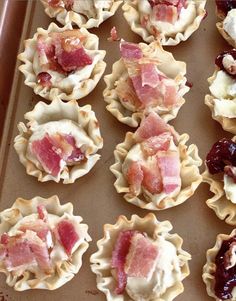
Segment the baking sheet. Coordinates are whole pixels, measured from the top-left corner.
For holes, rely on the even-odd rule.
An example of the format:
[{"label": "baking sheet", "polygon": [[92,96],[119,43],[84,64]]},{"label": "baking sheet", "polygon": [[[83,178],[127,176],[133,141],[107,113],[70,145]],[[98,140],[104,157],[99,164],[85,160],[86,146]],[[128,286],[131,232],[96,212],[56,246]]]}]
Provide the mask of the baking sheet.
[{"label": "baking sheet", "polygon": [[[0,153],[0,210],[10,207],[17,197],[31,198],[37,195],[47,197],[57,194],[62,203],[69,202],[74,203],[74,213],[82,216],[89,227],[89,232],[93,240],[83,258],[83,266],[77,275],[68,283],[61,288],[55,291],[34,290],[22,292],[16,292],[5,285],[5,276],[0,274],[0,299],[3,294],[6,300],[22,301],[33,300],[53,301],[52,300],[106,301],[105,295],[96,289],[95,275],[91,272],[89,261],[90,255],[97,250],[96,241],[103,236],[103,224],[108,223],[114,223],[119,215],[123,214],[129,217],[134,213],[144,217],[148,212],[125,202],[121,194],[117,194],[113,185],[115,179],[109,170],[109,166],[114,163],[113,152],[116,145],[124,140],[125,133],[131,129],[127,126],[120,124],[105,108],[102,93],[105,86],[102,79],[92,94],[79,101],[79,105],[91,104],[100,123],[101,130],[104,140],[104,147],[101,152],[102,157],[89,174],[70,185],[57,184],[49,182],[41,183],[35,178],[27,175],[23,166],[19,161],[13,146],[13,141],[17,133],[17,123],[23,120],[24,113],[32,109],[37,102],[44,99],[33,94],[33,90],[23,84],[24,78],[20,73],[16,71],[8,109]],[[209,109],[204,105],[204,97],[208,90],[207,78],[213,73],[215,56],[220,52],[229,48],[226,42],[221,38],[215,26],[215,1],[208,0],[207,6],[208,16],[202,23],[198,31],[194,33],[188,41],[174,47],[166,47],[165,49],[173,52],[176,59],[185,61],[187,65],[187,76],[189,81],[193,83],[191,91],[185,95],[186,103],[181,109],[176,119],[171,122],[179,133],[187,132],[190,136],[190,143],[198,144],[200,156],[204,159],[207,152],[213,143],[218,139],[230,135],[223,131],[220,125],[212,119]],[[206,250],[214,245],[216,234],[221,233],[230,233],[232,228],[216,217],[213,211],[206,206],[205,201],[211,196],[208,185],[202,183],[193,197],[183,204],[174,208],[159,212],[154,212],[160,221],[169,219],[174,227],[172,233],[177,232],[184,240],[183,248],[192,254],[192,259],[190,263],[190,276],[184,280],[185,291],[174,300],[178,301],[214,300],[207,296],[204,284],[201,279],[202,268],[205,263],[205,256]],[[98,28],[90,31],[100,36],[100,49],[107,49],[106,59],[107,65],[105,74],[111,73],[111,66],[119,57],[118,42],[107,42],[111,27],[116,25],[119,35],[126,40],[136,42],[142,41],[139,37],[131,32],[123,16],[121,7],[116,15],[109,19]],[[28,2],[22,41],[26,38],[31,38],[38,27],[46,28],[51,21],[44,13],[43,7],[39,1]]]}]

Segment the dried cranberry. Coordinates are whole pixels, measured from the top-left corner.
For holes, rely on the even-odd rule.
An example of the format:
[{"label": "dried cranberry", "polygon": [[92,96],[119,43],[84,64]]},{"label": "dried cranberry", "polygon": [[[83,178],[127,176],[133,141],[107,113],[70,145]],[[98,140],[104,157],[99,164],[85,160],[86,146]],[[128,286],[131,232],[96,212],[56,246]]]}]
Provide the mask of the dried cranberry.
[{"label": "dried cranberry", "polygon": [[213,174],[219,173],[224,171],[224,167],[228,165],[236,166],[236,143],[234,143],[231,139],[223,138],[214,144],[209,153],[207,154],[206,161],[207,166],[210,173]]},{"label": "dried cranberry", "polygon": [[236,242],[236,236],[235,236],[231,238],[231,239],[223,241],[220,249],[216,257],[215,262],[216,266],[215,277],[215,286],[214,288],[216,296],[220,299],[223,300],[231,299],[232,297],[232,291],[233,289],[236,285],[236,266],[234,266],[228,269],[226,269],[225,264],[225,253],[230,249],[230,245],[235,242]]},{"label": "dried cranberry", "polygon": [[222,12],[226,15],[228,14],[226,13],[232,9],[236,8],[236,0],[216,0],[216,5],[218,10]]},{"label": "dried cranberry", "polygon": [[223,64],[223,60],[224,56],[229,55],[231,55],[234,59],[235,61],[236,59],[236,49],[230,49],[232,50],[225,51],[221,53],[217,56],[215,60],[215,64],[222,70],[224,71],[231,76],[231,77],[236,78],[236,75],[234,75],[228,72],[225,68]]},{"label": "dried cranberry", "polygon": [[37,77],[38,83],[44,87],[50,87],[51,85],[51,75],[49,73],[45,72],[42,72],[38,74]]}]

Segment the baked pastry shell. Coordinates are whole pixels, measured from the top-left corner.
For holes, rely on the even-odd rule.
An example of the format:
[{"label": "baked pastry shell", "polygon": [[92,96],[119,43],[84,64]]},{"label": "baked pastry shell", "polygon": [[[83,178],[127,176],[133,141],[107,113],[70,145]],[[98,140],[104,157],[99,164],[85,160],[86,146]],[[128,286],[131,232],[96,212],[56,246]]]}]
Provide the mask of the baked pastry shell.
[{"label": "baked pastry shell", "polygon": [[[14,147],[19,157],[21,163],[25,166],[27,174],[37,177],[40,182],[43,182],[51,180],[58,182],[62,179],[64,184],[74,183],[75,180],[88,173],[100,158],[100,154],[95,153],[103,147],[103,140],[100,133],[99,125],[94,112],[91,109],[90,105],[80,107],[74,99],[66,103],[63,102],[59,99],[54,99],[50,104],[46,104],[43,102],[39,102],[32,111],[26,113],[23,117],[29,122],[25,125],[22,121],[18,125],[19,135],[16,136],[14,140]],[[40,164],[37,166],[27,158],[27,148],[29,139],[32,134],[32,130],[38,125],[53,121],[59,121],[65,119],[71,120],[80,125],[87,134],[93,141],[93,146],[88,157],[86,162],[80,163],[68,168],[56,177],[44,171],[43,170]]]},{"label": "baked pastry shell", "polygon": [[[98,251],[92,255],[90,259],[92,271],[96,274],[98,289],[104,293],[108,301],[131,301],[130,297],[125,293],[122,295],[116,295],[114,292],[116,285],[116,281],[111,273],[111,264],[112,252],[117,238],[120,231],[134,229],[142,232],[146,232],[148,236],[154,239],[161,235],[164,239],[172,243],[176,248],[181,265],[181,275],[182,273],[181,281],[189,275],[189,269],[188,262],[191,258],[191,255],[182,249],[183,240],[179,235],[168,233],[172,230],[172,226],[169,221],[159,222],[153,213],[149,213],[143,218],[136,215],[132,215],[129,221],[125,216],[120,215],[115,225],[108,224],[104,225],[104,237],[97,242]],[[184,288],[182,282],[180,281],[166,290],[162,297],[152,301],[171,301],[178,295],[183,292]]]},{"label": "baked pastry shell", "polygon": [[[13,276],[13,273],[8,271],[0,265],[0,272],[3,272],[6,276],[6,283],[18,291],[22,291],[30,289],[44,289],[53,290],[60,287],[72,279],[77,274],[81,267],[82,263],[82,256],[89,247],[88,243],[91,239],[88,233],[88,226],[85,224],[79,224],[85,235],[84,240],[75,251],[69,259],[57,263],[54,274],[43,277],[40,279],[32,276],[34,275],[28,271],[24,272],[22,277]],[[24,217],[37,212],[37,206],[43,204],[49,213],[60,217],[65,213],[69,216],[74,217],[73,212],[73,204],[68,203],[61,205],[58,196],[53,196],[47,199],[37,196],[30,200],[28,200],[21,198],[16,199],[15,203],[10,208],[0,212],[0,235],[8,231],[20,220]],[[80,216],[76,216],[78,223],[82,223],[82,219]]]},{"label": "baked pastry shell", "polygon": [[[107,19],[114,15],[117,10],[122,2],[124,1],[122,0],[114,0],[112,5],[109,11],[97,10],[97,18],[85,18],[83,15],[73,11],[68,11],[64,8],[54,8],[49,5],[48,4],[46,0],[41,0],[42,3],[45,9],[45,13],[51,18],[56,18],[57,21],[63,25],[70,23],[77,25],[79,27],[83,27],[88,29],[91,28],[95,27],[99,27],[99,25]],[[82,1],[84,0],[80,0],[78,1]]]},{"label": "baked pastry shell", "polygon": [[116,179],[114,185],[118,193],[124,193],[124,199],[128,202],[137,206],[144,209],[153,210],[163,210],[172,207],[176,206],[184,202],[193,195],[195,191],[202,181],[202,177],[199,171],[199,167],[203,163],[198,154],[198,150],[197,146],[193,144],[187,147],[186,143],[190,137],[186,134],[179,136],[178,143],[177,147],[179,152],[181,165],[180,171],[181,181],[181,189],[179,193],[174,197],[166,196],[155,205],[154,196],[147,198],[145,198],[142,194],[137,196],[132,195],[129,191],[129,186],[127,181],[122,171],[122,166],[127,155],[129,151],[137,142],[136,142],[134,134],[130,132],[128,132],[125,137],[124,142],[117,145],[114,152],[115,162],[110,168],[111,172],[115,175]]},{"label": "baked pastry shell", "polygon": [[[236,134],[236,118],[229,118],[224,116],[216,115],[215,116],[214,109],[215,105],[214,100],[216,98],[209,94],[208,93],[205,97],[205,103],[209,108],[210,109],[212,114],[212,118],[221,124],[221,125],[224,130],[229,132],[233,134]],[[214,73],[208,80],[209,85],[211,85],[215,79],[219,70],[220,69],[216,69]]]},{"label": "baked pastry shell", "polygon": [[[36,51],[37,42],[37,38],[40,34],[44,36],[50,33],[54,32],[58,33],[73,29],[72,25],[69,23],[62,28],[58,27],[55,23],[51,23],[48,28],[49,29],[38,28],[32,39],[24,40],[24,51],[18,55],[18,59],[24,63],[19,66],[19,70],[24,74],[25,78],[24,83],[29,87],[33,88],[35,94],[37,94],[46,99],[51,101],[56,97],[67,101],[75,99],[79,99],[89,94],[96,86],[98,82],[102,76],[106,68],[106,64],[103,59],[104,59],[106,52],[105,50],[99,50],[99,60],[95,65],[91,74],[91,78],[86,79],[77,83],[73,88],[71,92],[64,91],[57,87],[44,87],[37,82],[37,76],[33,68],[33,64],[34,58]],[[99,38],[94,34],[89,33],[84,27],[79,30],[88,38],[85,45],[87,49],[92,50],[98,50]]]},{"label": "baked pastry shell", "polygon": [[223,21],[219,21],[221,22],[217,22],[216,25],[217,28],[219,32],[226,41],[235,48],[236,48],[236,42],[224,29],[223,25]]},{"label": "baked pastry shell", "polygon": [[[206,256],[207,261],[203,268],[203,273],[202,278],[206,286],[206,288],[208,295],[216,299],[216,301],[222,301],[215,294],[214,289],[215,283],[215,279],[214,274],[216,269],[215,260],[216,257],[221,247],[222,243],[224,240],[228,240],[232,237],[236,235],[236,229],[234,229],[229,235],[223,234],[219,234],[217,237],[216,241],[215,246],[207,251]],[[234,299],[226,299],[230,301]]]},{"label": "baked pastry shell", "polygon": [[175,118],[180,108],[185,102],[183,95],[187,93],[190,89],[186,84],[187,80],[185,76],[186,72],[186,64],[180,61],[176,61],[171,53],[164,50],[157,40],[148,45],[144,43],[139,43],[139,45],[146,57],[160,61],[159,62],[159,66],[161,71],[169,77],[173,79],[178,83],[179,89],[178,93],[181,96],[179,100],[179,105],[170,109],[166,108],[166,109],[159,107],[161,106],[153,107],[140,111],[132,112],[125,108],[120,101],[115,89],[115,82],[124,74],[128,72],[124,64],[122,58],[113,64],[112,69],[112,73],[103,77],[106,84],[106,87],[103,93],[104,99],[107,104],[106,109],[115,117],[121,122],[128,125],[132,127],[137,127],[143,117],[143,115],[148,114],[150,110],[158,113],[166,122],[170,120]]},{"label": "baked pastry shell", "polygon": [[[207,0],[196,0],[196,17],[193,16],[192,23],[185,28],[184,32],[180,32],[176,33],[174,37],[163,36],[159,39],[160,43],[165,46],[174,46],[178,44],[182,41],[185,41],[199,28],[200,24],[206,13],[205,6]],[[122,8],[124,12],[124,16],[130,26],[132,31],[141,36],[143,40],[149,43],[158,38],[159,37],[155,38],[146,28],[142,26],[140,20],[140,16],[138,8],[138,0],[126,0]]]}]

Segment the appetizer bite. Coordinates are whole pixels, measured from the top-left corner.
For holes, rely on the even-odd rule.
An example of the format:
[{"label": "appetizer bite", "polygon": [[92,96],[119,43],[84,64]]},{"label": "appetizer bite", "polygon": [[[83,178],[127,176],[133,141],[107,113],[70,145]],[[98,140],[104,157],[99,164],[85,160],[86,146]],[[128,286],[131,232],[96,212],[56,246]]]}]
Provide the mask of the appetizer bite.
[{"label": "appetizer bite", "polygon": [[234,47],[236,47],[236,1],[234,0],[216,0],[217,14],[217,15],[221,20],[222,21],[216,23],[216,26],[220,33],[228,43],[232,45]]},{"label": "appetizer bite", "polygon": [[88,32],[85,28],[77,29],[73,29],[70,23],[61,28],[52,22],[46,30],[38,28],[33,38],[25,41],[25,51],[18,55],[18,59],[24,63],[18,68],[25,76],[25,84],[33,88],[34,92],[47,99],[51,100],[58,97],[64,100],[80,99],[88,94],[94,89],[101,77],[107,64],[103,61],[106,53],[104,50],[98,50],[98,46],[99,40],[97,36]]},{"label": "appetizer bite", "polygon": [[215,246],[207,251],[207,262],[203,269],[203,281],[205,282],[208,295],[214,298],[218,301],[225,300],[231,301],[235,300],[236,296],[236,290],[235,292],[236,282],[235,278],[236,272],[236,230],[234,229],[230,235],[218,234]]},{"label": "appetizer bite", "polygon": [[224,138],[218,141],[213,145],[206,158],[206,170],[203,175],[203,181],[210,185],[210,191],[214,193],[213,197],[207,200],[207,205],[215,211],[216,215],[227,223],[232,225],[236,225],[236,142],[235,144],[236,138],[235,136],[232,140],[230,139]]},{"label": "appetizer bite", "polygon": [[124,0],[61,0],[41,0],[41,1],[45,8],[45,12],[49,17],[58,19],[56,20],[64,25],[68,23],[76,24],[79,27],[91,28],[95,27],[99,27],[99,25],[107,19],[114,15],[119,6]]},{"label": "appetizer bite", "polygon": [[100,155],[96,152],[103,147],[103,140],[100,133],[98,122],[90,105],[79,107],[76,101],[72,101],[65,103],[58,99],[54,99],[51,104],[47,105],[43,102],[39,102],[32,111],[25,114],[25,119],[29,121],[26,125],[22,122],[18,123],[19,134],[14,141],[14,146],[21,162],[26,168],[27,174],[37,177],[40,182],[52,180],[58,182],[62,179],[64,184],[72,183],[78,178],[88,173],[100,158]]},{"label": "appetizer bite", "polygon": [[202,180],[198,167],[203,163],[198,155],[198,150],[196,145],[191,145],[187,148],[186,143],[189,138],[187,134],[179,135],[172,127],[164,122],[157,114],[152,112],[147,117],[143,119],[140,126],[135,133],[127,132],[124,143],[118,144],[114,152],[115,162],[110,168],[116,179],[114,185],[118,193],[125,193],[124,197],[126,201],[142,208],[152,210],[160,210],[175,206],[180,204],[187,200],[192,195]]},{"label": "appetizer bite", "polygon": [[222,53],[218,55],[215,61],[216,69],[212,77],[209,78],[208,81],[210,85],[209,88],[211,95],[206,95],[205,100],[206,105],[209,107],[212,113],[212,118],[219,122],[222,126],[224,130],[228,131],[236,135],[236,49],[232,49]]},{"label": "appetizer bite", "polygon": [[122,8],[124,12],[124,16],[133,31],[142,37],[144,41],[149,43],[155,40],[159,40],[162,45],[171,46],[176,45],[183,41],[187,40],[192,34],[193,32],[197,30],[206,14],[205,8],[206,0],[141,0],[143,1],[135,0],[125,0],[125,3]]},{"label": "appetizer bite", "polygon": [[0,212],[0,271],[6,275],[6,283],[18,291],[22,291],[30,289],[44,289],[53,290],[60,287],[72,279],[78,272],[82,264],[82,256],[87,249],[91,240],[88,234],[88,226],[82,223],[82,217],[73,215],[73,205],[69,203],[61,205],[57,196],[54,196],[47,199],[36,197],[30,200],[18,198],[11,208]]},{"label": "appetizer bite", "polygon": [[106,224],[104,227],[104,237],[96,243],[99,250],[90,257],[92,271],[97,275],[97,285],[98,289],[105,293],[108,301],[138,301],[159,300],[171,301],[184,290],[182,280],[189,275],[189,271],[188,262],[191,258],[190,254],[182,250],[182,239],[176,234],[170,234],[172,227],[169,221],[158,222],[154,214],[149,213],[143,219],[133,214],[130,221],[124,216],[120,216],[115,225]]},{"label": "appetizer bite", "polygon": [[153,42],[149,45],[142,43],[137,44],[121,41],[120,45],[121,59],[114,64],[112,70],[112,74],[104,76],[106,87],[103,94],[105,100],[108,104],[106,108],[113,115],[121,122],[133,127],[137,127],[142,119],[143,115],[147,114],[151,111],[157,112],[166,122],[175,118],[180,108],[185,102],[183,95],[189,91],[189,87],[186,84],[187,80],[185,76],[186,72],[186,65],[184,62],[176,61],[171,53],[165,51],[157,41]]}]

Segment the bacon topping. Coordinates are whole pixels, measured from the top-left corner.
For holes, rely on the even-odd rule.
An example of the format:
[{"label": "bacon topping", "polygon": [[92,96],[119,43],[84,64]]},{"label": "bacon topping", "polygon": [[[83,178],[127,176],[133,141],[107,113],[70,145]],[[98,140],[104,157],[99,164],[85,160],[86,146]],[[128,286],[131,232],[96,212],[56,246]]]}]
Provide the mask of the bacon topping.
[{"label": "bacon topping", "polygon": [[113,26],[110,32],[110,37],[107,39],[110,41],[119,41],[120,39],[118,36],[117,30],[115,26]]},{"label": "bacon topping", "polygon": [[44,205],[42,204],[41,204],[37,206],[37,210],[39,218],[40,219],[44,221],[44,223],[47,219],[48,214],[46,209]]},{"label": "bacon topping", "polygon": [[143,57],[143,55],[142,51],[137,44],[133,43],[129,43],[129,42],[122,41],[120,44],[120,48],[121,54],[123,58],[124,59],[133,60],[137,60]]},{"label": "bacon topping", "polygon": [[151,112],[145,119],[143,119],[141,123],[139,128],[136,130],[135,135],[136,140],[141,141],[148,139],[148,138],[157,136],[165,132],[170,132],[171,130],[169,125],[165,123],[165,121],[155,113]]},{"label": "bacon topping", "polygon": [[71,163],[80,161],[85,159],[85,154],[78,148],[76,146],[74,137],[67,135],[62,135],[58,133],[50,136],[47,133],[44,138],[40,140],[36,140],[32,142],[31,149],[32,153],[36,156],[38,160],[46,171],[54,176],[57,176],[61,169],[61,160],[63,159],[67,163]]},{"label": "bacon topping", "polygon": [[47,1],[49,5],[49,6],[57,8],[59,7],[64,8],[68,10],[72,10],[74,2],[74,0],[47,0]]},{"label": "bacon topping", "polygon": [[163,189],[162,178],[160,172],[160,171],[156,158],[153,158],[153,161],[151,166],[145,167],[147,166],[142,166],[143,175],[144,175],[143,179],[142,186],[146,189],[151,193],[153,194],[157,194],[161,192]]},{"label": "bacon topping", "polygon": [[79,239],[79,236],[76,231],[74,226],[70,221],[66,220],[61,220],[57,225],[56,229],[58,233],[59,237],[59,239],[67,254],[70,255],[74,246]]},{"label": "bacon topping", "polygon": [[159,5],[155,5],[153,9],[153,12],[155,16],[156,20],[164,22],[167,22],[173,24],[178,20],[178,14],[177,7],[163,4],[157,4]]},{"label": "bacon topping", "polygon": [[130,192],[135,195],[138,194],[139,190],[140,190],[143,179],[143,171],[141,167],[141,164],[137,162],[132,162],[129,167],[127,173],[127,180],[130,188]]},{"label": "bacon topping", "polygon": [[165,132],[157,136],[151,137],[143,141],[141,144],[142,149],[147,156],[151,156],[155,155],[158,151],[166,151],[169,149],[171,138],[172,140],[172,136],[170,132]]},{"label": "bacon topping", "polygon": [[19,229],[20,230],[24,232],[25,232],[28,230],[35,232],[37,235],[42,241],[46,241],[49,230],[50,232],[48,225],[42,220],[40,219],[38,220],[27,222],[21,225]]},{"label": "bacon topping", "polygon": [[158,152],[157,158],[161,173],[164,191],[165,193],[169,194],[176,190],[176,189],[180,187],[181,183],[180,172],[180,163],[179,156],[178,152],[173,151],[170,151],[166,152]]},{"label": "bacon topping", "polygon": [[128,254],[131,242],[131,239],[136,231],[132,230],[128,230],[124,231],[121,231],[116,241],[115,246],[112,253],[112,257],[111,266],[116,269],[117,277],[117,281],[118,283],[116,288],[115,291],[116,294],[122,294],[124,290],[127,283],[127,275],[124,270],[126,258],[127,254]]},{"label": "bacon topping", "polygon": [[131,240],[131,244],[128,255],[126,259],[125,271],[129,277],[131,277],[148,278],[152,272],[155,265],[155,263],[158,257],[158,251],[157,246],[153,244],[150,240],[140,233],[136,233],[132,238]]},{"label": "bacon topping", "polygon": [[[44,85],[49,85],[49,83],[46,79],[46,71],[51,70],[56,71],[63,74],[66,74],[88,65],[91,65],[93,60],[86,52],[82,44],[82,42],[85,38],[79,30],[68,30],[61,33],[51,33],[51,43],[47,42],[43,36],[39,34],[37,41],[37,49],[39,56],[39,61],[42,68],[45,71],[41,77],[39,77],[40,82]],[[47,74],[47,78],[49,77]]]},{"label": "bacon topping", "polygon": [[141,74],[142,86],[148,85],[149,86],[153,88],[155,88],[157,87],[160,80],[160,78],[159,74],[155,65],[151,63],[141,64]]}]

